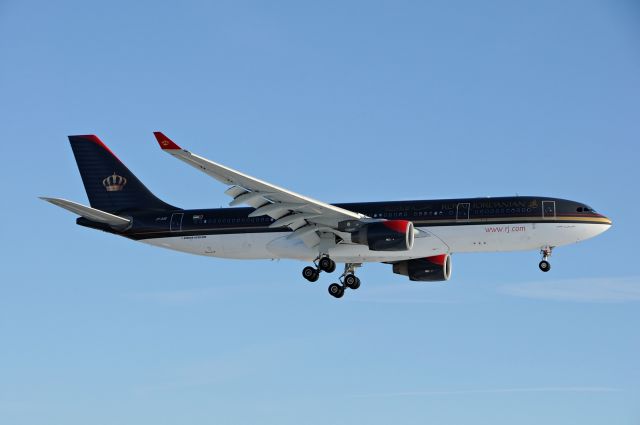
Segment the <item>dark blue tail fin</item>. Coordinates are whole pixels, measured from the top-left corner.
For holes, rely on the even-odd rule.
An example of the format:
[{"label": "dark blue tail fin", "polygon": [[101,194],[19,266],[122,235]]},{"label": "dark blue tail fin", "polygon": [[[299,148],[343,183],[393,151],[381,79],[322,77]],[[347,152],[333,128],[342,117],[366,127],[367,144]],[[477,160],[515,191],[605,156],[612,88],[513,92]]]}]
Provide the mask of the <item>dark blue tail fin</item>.
[{"label": "dark blue tail fin", "polygon": [[69,136],[69,138],[91,207],[112,213],[127,211],[158,210],[175,210],[176,208],[160,200],[147,189],[136,177],[110,150],[96,135],[81,135],[79,136]]}]

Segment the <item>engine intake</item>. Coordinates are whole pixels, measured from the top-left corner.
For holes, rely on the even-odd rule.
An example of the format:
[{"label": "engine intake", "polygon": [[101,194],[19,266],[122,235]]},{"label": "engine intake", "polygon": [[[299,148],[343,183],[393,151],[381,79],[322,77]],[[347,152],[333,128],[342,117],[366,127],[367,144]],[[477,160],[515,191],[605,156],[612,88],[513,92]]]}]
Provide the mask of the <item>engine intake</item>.
[{"label": "engine intake", "polygon": [[446,281],[450,279],[452,270],[451,263],[451,256],[448,254],[441,255],[418,259],[407,260],[399,262],[393,264],[393,273],[408,276],[411,281],[433,282],[434,281]]},{"label": "engine intake", "polygon": [[368,245],[369,249],[373,251],[406,251],[412,249],[414,242],[414,227],[412,222],[404,220],[389,220],[365,224],[351,234],[351,238],[352,242],[357,244]]}]

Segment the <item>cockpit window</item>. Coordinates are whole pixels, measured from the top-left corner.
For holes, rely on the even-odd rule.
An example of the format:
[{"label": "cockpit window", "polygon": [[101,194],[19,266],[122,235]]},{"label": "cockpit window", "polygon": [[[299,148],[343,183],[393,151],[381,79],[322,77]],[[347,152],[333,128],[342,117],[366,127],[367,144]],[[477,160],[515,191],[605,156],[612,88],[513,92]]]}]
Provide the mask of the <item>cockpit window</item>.
[{"label": "cockpit window", "polygon": [[595,210],[587,206],[583,206],[585,207],[579,207],[577,208],[577,212],[594,213],[595,213]]}]

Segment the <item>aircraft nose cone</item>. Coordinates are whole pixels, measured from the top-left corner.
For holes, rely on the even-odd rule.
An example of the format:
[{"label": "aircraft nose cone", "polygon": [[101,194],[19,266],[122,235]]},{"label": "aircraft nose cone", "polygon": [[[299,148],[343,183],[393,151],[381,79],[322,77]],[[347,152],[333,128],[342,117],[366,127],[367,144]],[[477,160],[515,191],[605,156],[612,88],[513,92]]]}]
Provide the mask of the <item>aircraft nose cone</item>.
[{"label": "aircraft nose cone", "polygon": [[592,220],[590,224],[581,228],[580,235],[581,235],[579,240],[585,240],[599,235],[605,232],[610,229],[612,221],[607,217],[598,213],[597,215],[592,216]]},{"label": "aircraft nose cone", "polygon": [[612,225],[612,221],[611,219],[604,215],[600,215],[599,220],[601,224],[598,226],[599,230],[597,234],[601,234],[605,232],[610,229]]}]

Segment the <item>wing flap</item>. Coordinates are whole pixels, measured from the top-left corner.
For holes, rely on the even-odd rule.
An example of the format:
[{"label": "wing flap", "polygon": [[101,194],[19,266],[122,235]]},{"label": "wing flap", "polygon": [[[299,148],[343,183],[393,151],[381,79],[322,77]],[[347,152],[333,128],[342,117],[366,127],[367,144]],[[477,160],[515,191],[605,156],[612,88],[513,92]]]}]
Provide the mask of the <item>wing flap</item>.
[{"label": "wing flap", "polygon": [[317,214],[309,213],[293,213],[285,216],[275,221],[269,225],[270,228],[274,228],[286,226],[290,226],[293,223],[303,220],[308,220],[317,217]]},{"label": "wing flap", "polygon": [[248,191],[244,193],[235,197],[228,205],[233,206],[244,204],[251,205],[251,206],[264,204],[268,200],[264,197],[270,195],[260,192]]}]

